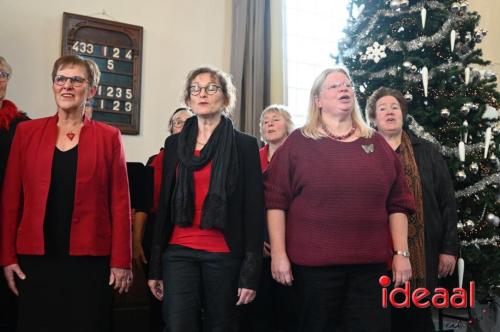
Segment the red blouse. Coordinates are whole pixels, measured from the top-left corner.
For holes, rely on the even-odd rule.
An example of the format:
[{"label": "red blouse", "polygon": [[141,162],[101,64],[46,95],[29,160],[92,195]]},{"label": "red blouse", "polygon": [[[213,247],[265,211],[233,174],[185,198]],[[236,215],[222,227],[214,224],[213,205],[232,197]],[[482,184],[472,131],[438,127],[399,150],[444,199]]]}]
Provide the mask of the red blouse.
[{"label": "red blouse", "polygon": [[268,158],[269,149],[269,145],[267,144],[259,150],[260,160],[261,168],[263,173],[266,170],[269,163]]},{"label": "red blouse", "polygon": [[154,170],[154,177],[153,198],[153,202],[152,207],[150,212],[155,214],[158,210],[158,206],[160,194],[163,163],[164,155],[164,151],[162,148],[160,151],[154,158],[150,165]]},{"label": "red blouse", "polygon": [[[174,226],[173,232],[169,243],[171,244],[180,245],[194,249],[207,251],[208,252],[221,252],[226,253],[230,252],[222,232],[216,229],[200,229],[201,220],[201,216],[203,204],[209,189],[212,162],[211,161],[199,171],[194,172],[193,176],[194,186],[194,195],[195,207],[193,221],[192,225],[189,227],[184,227]],[[195,156],[199,156],[201,151],[197,150],[195,152]]]}]

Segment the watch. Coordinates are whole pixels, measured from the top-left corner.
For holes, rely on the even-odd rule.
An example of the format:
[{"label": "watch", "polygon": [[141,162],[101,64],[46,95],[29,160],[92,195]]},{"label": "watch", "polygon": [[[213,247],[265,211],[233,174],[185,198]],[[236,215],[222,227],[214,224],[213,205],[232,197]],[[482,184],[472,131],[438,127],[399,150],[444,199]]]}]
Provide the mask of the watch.
[{"label": "watch", "polygon": [[396,250],[395,252],[394,250],[394,255],[400,255],[406,257],[410,257],[410,255],[409,251],[405,250],[401,251],[400,250]]}]

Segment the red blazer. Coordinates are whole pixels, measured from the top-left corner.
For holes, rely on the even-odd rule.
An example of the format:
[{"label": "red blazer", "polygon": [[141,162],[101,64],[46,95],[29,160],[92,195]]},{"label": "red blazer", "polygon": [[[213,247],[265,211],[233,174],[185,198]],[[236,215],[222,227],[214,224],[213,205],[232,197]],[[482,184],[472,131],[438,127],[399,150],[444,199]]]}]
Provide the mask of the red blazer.
[{"label": "red blazer", "polygon": [[[119,130],[103,123],[92,121],[85,117],[79,140],[74,207],[71,224],[70,245],[70,255],[111,256],[111,267],[127,268],[131,267],[131,211],[125,158]],[[17,262],[17,254],[44,255],[44,222],[51,177],[51,170],[54,151],[57,138],[57,121],[59,116],[55,116],[24,122],[17,127],[10,153],[3,186],[0,210],[0,265],[9,265]]]}]

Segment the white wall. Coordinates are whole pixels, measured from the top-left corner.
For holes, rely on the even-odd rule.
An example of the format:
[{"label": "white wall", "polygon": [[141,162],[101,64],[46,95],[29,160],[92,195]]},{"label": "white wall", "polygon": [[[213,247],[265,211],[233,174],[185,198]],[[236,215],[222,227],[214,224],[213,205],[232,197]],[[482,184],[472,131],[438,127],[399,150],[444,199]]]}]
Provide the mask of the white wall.
[{"label": "white wall", "polygon": [[[141,1],[119,0],[93,0],[79,1],[57,0],[0,0],[0,55],[4,56],[12,65],[14,73],[8,87],[7,98],[13,101],[32,118],[44,117],[55,113],[55,106],[51,89],[50,74],[53,62],[60,56],[62,23],[62,13],[67,12],[107,19],[143,26],[143,55],[140,135],[135,136],[123,135],[127,161],[146,161],[148,156],[157,153],[166,136],[167,121],[171,113],[179,104],[184,79],[189,70],[201,65],[212,65],[228,71],[230,67],[231,0],[147,0]],[[103,10],[113,18],[101,15]]]},{"label": "white wall", "polygon": [[[483,49],[483,59],[491,61],[490,69],[497,73],[497,76],[500,80],[500,44],[498,41],[500,37],[500,23],[497,21],[500,15],[500,0],[475,0],[473,1],[469,1],[471,10],[477,11],[481,17],[478,28],[483,28],[488,30],[488,34],[482,43],[476,47]],[[496,90],[500,91],[500,86],[498,86]]]}]

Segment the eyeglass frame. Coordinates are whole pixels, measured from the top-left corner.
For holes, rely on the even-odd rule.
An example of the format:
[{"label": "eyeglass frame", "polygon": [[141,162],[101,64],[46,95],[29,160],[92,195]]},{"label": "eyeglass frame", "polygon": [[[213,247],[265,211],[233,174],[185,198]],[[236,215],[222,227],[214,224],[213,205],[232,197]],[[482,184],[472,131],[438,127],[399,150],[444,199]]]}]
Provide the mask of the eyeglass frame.
[{"label": "eyeglass frame", "polygon": [[[204,88],[206,94],[209,95],[215,95],[220,90],[222,90],[222,87],[216,84],[212,83],[206,86],[192,85],[189,88],[189,94],[192,96],[198,96]],[[208,88],[215,86],[216,88],[214,92],[209,92]],[[197,92],[192,93],[194,92],[191,90],[194,88],[198,88],[200,90]]]},{"label": "eyeglass frame", "polygon": [[337,90],[341,88],[342,87],[349,88],[353,88],[354,86],[352,81],[347,81],[349,82],[344,81],[344,82],[337,81],[335,82],[331,82],[333,83],[323,87],[323,89],[330,90],[332,89]]},{"label": "eyeglass frame", "polygon": [[0,81],[5,82],[9,80],[11,74],[9,72],[5,71],[0,71]]},{"label": "eyeglass frame", "polygon": [[171,125],[174,127],[180,127],[184,125],[186,121],[187,120],[183,120],[177,119],[171,121]]},{"label": "eyeglass frame", "polygon": [[[69,81],[70,79],[70,84],[74,87],[81,87],[88,79],[85,78],[80,76],[75,76],[69,77],[62,75],[55,75],[54,78],[53,83],[58,86],[64,86],[68,79]],[[59,82],[58,78],[64,78],[64,80],[60,81]],[[79,80],[82,79],[82,81],[81,82],[77,81]]]}]

